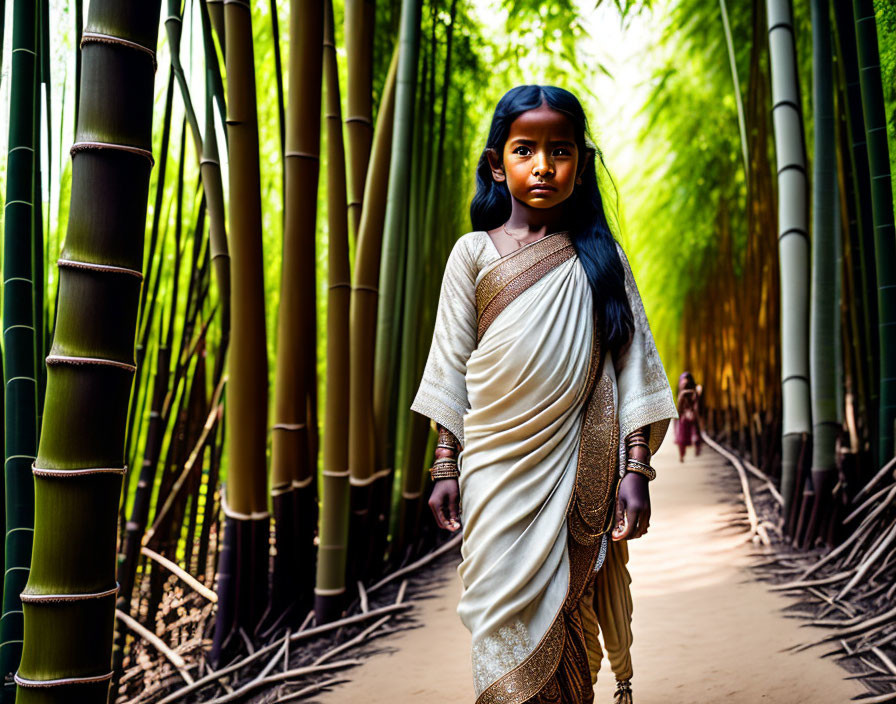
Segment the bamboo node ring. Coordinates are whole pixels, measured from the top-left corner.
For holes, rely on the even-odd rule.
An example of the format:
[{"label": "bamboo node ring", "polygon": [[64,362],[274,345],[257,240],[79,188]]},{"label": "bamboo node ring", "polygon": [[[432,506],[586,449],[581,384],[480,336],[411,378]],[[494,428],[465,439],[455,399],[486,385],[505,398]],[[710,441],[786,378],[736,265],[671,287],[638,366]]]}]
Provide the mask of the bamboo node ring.
[{"label": "bamboo node ring", "polygon": [[250,513],[244,513],[232,510],[229,506],[224,496],[222,496],[221,505],[222,510],[226,517],[236,520],[265,520],[269,519],[270,515],[268,511],[257,511]]},{"label": "bamboo node ring", "polygon": [[110,149],[132,153],[146,158],[149,162],[152,168],[154,165],[154,160],[151,151],[137,147],[112,143],[91,141],[86,141],[82,142],[77,142],[70,148],[70,154],[73,158],[77,152],[92,150]]},{"label": "bamboo node ring", "polygon": [[61,267],[90,270],[99,272],[124,274],[135,277],[141,280],[144,278],[141,271],[119,266],[93,263],[67,259],[59,259],[56,266]]},{"label": "bamboo node ring", "polygon": [[39,688],[61,686],[75,684],[82,684],[97,683],[105,681],[110,681],[114,674],[110,672],[104,675],[81,677],[75,677],[47,680],[32,680],[21,677],[17,672],[13,677],[17,685],[30,688]]},{"label": "bamboo node ring", "polygon": [[157,68],[156,52],[152,49],[141,44],[119,37],[102,33],[90,32],[83,32],[79,48],[83,49],[84,45],[88,43],[94,43],[115,44],[140,51],[147,54],[152,58],[154,72]]},{"label": "bamboo node ring", "polygon": [[35,476],[58,478],[70,478],[98,474],[115,474],[123,476],[127,473],[127,466],[119,468],[99,468],[59,469],[41,468],[37,467],[32,462],[32,471]]},{"label": "bamboo node ring", "polygon": [[23,603],[37,603],[41,602],[56,603],[83,601],[108,597],[117,595],[121,586],[117,582],[114,588],[94,593],[64,594],[35,594],[21,593],[20,598]]},{"label": "bamboo node ring", "polygon": [[45,359],[48,366],[65,364],[78,365],[87,365],[110,366],[122,369],[132,373],[136,371],[136,365],[113,360],[100,358],[80,357],[61,355],[50,355]]},{"label": "bamboo node ring", "polygon": [[277,423],[272,426],[272,430],[288,430],[292,431],[306,429],[306,423]]},{"label": "bamboo node ring", "polygon": [[306,152],[295,150],[290,150],[285,152],[285,157],[289,158],[290,157],[296,158],[307,159],[314,161],[319,161],[320,157],[318,153]]}]

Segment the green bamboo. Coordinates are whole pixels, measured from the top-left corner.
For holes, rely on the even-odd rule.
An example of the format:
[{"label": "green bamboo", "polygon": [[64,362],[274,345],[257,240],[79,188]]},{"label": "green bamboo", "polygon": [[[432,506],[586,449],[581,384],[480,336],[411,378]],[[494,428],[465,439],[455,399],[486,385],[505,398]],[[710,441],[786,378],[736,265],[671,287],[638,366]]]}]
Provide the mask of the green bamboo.
[{"label": "green bamboo", "polygon": [[781,491],[785,501],[785,510],[791,510],[801,494],[797,485],[802,449],[811,432],[808,346],[809,239],[807,229],[807,185],[806,160],[793,28],[791,0],[767,0],[767,11],[772,79],[773,114],[778,175],[779,205],[778,225],[781,290],[782,399],[783,412],[782,467]]},{"label": "green bamboo", "polygon": [[349,223],[357,244],[360,233],[366,179],[374,131],[373,120],[373,98],[372,94],[375,0],[345,0],[344,28],[347,63],[347,114],[345,118],[349,160]]},{"label": "green bamboo", "polygon": [[286,204],[278,327],[274,409],[272,432],[271,489],[275,521],[277,549],[274,561],[270,615],[277,618],[288,608],[301,617],[313,601],[313,572],[307,566],[313,563],[313,542],[316,525],[316,498],[313,483],[316,467],[312,469],[309,445],[309,405],[314,377],[315,356],[316,274],[315,242],[319,169],[322,58],[323,50],[323,6],[319,0],[292,0],[290,7],[290,41],[286,135]]},{"label": "green bamboo", "polygon": [[894,455],[894,423],[896,419],[896,355],[892,354],[896,346],[896,244],[889,152],[881,76],[876,23],[872,0],[853,0],[861,93],[870,175],[875,260],[876,264],[880,368],[878,461],[883,464]]},{"label": "green bamboo", "polygon": [[[49,192],[52,187],[51,178],[52,168],[44,176],[42,168],[43,155],[41,150],[46,149],[47,164],[52,164],[52,98],[50,88],[50,77],[49,6],[48,0],[40,0],[39,9],[37,13],[36,42],[40,70],[35,74],[34,115],[33,193],[42,194],[44,181]],[[32,211],[33,216],[32,235],[33,244],[34,296],[33,303],[35,327],[35,366],[37,385],[37,429],[41,424],[46,388],[46,368],[44,360],[49,350],[49,317],[45,303],[46,273],[50,265],[44,243],[43,202],[40,194],[34,198],[37,206]],[[46,146],[42,145],[40,133],[42,121],[46,123]],[[46,103],[46,118],[42,119],[42,95]]]},{"label": "green bamboo", "polygon": [[82,59],[80,48],[80,44],[83,31],[83,0],[74,0],[75,47],[75,92],[74,109],[75,137],[77,133],[77,126],[80,98]]},{"label": "green bamboo", "polygon": [[348,447],[344,421],[349,416],[349,318],[351,295],[351,275],[349,261],[345,150],[343,140],[338,67],[334,33],[332,0],[324,0],[324,66],[327,169],[328,267],[326,398],[324,431],[321,509],[314,610],[319,622],[331,621],[338,614],[345,588],[346,549],[348,536],[349,496]]},{"label": "green bamboo", "polygon": [[36,138],[39,133],[39,118],[34,109],[39,97],[37,67],[37,8],[33,0],[16,0],[13,6],[11,96],[4,232],[3,271],[3,342],[5,350],[4,376],[6,417],[5,422],[5,571],[3,583],[2,619],[0,623],[0,674],[3,678],[0,700],[13,701],[15,688],[12,676],[19,664],[22,646],[23,621],[20,595],[28,579],[33,535],[34,494],[31,465],[35,457],[38,439],[37,410],[38,388],[36,355],[40,353],[36,331],[42,324],[42,310],[37,318],[34,303],[39,299],[35,287],[43,277],[36,277],[36,267],[43,267],[34,227],[40,208],[40,190],[35,191],[35,156]]},{"label": "green bamboo", "polygon": [[837,384],[835,355],[841,341],[835,334],[836,321],[839,317],[839,300],[835,298],[837,253],[834,230],[837,225],[834,219],[835,183],[835,144],[830,9],[828,0],[811,0],[813,50],[813,91],[814,149],[813,170],[810,365],[813,443],[811,468],[815,498],[812,524],[807,534],[810,541],[819,520],[825,519],[830,504],[828,500],[836,474],[835,444],[840,424],[837,419]]},{"label": "green bamboo", "polygon": [[[402,382],[403,388],[401,408],[409,407],[412,399],[407,397],[421,377],[425,361],[426,349],[418,343],[432,334],[432,325],[426,314],[435,307],[432,298],[426,294],[427,284],[431,284],[430,263],[436,250],[435,242],[441,229],[447,230],[439,212],[439,195],[445,182],[443,178],[449,90],[451,83],[452,55],[457,6],[457,0],[452,0],[446,32],[444,61],[442,67],[440,107],[437,120],[432,120],[435,133],[434,155],[429,159],[428,181],[420,215],[425,217],[425,223],[419,223],[416,229],[428,234],[418,242],[411,240],[412,246],[420,249],[419,253],[409,254],[407,274],[410,278],[412,293],[406,298],[404,326]],[[393,540],[396,547],[396,558],[403,559],[404,547],[414,538],[423,502],[424,476],[421,469],[426,453],[430,434],[428,420],[419,414],[410,414],[401,468],[400,512]],[[435,100],[430,97],[430,109],[435,113]],[[434,88],[436,71],[432,70],[432,83]],[[432,54],[436,56],[433,42]]]},{"label": "green bamboo", "polygon": [[57,324],[48,365],[47,401],[34,473],[36,514],[32,569],[22,597],[25,620],[23,655],[16,679],[19,702],[106,702],[109,685],[115,598],[115,542],[129,396],[134,369],[134,345],[142,267],[143,239],[150,169],[154,59],[160,2],[122,4],[111,0],[93,0],[83,38],[82,86],[77,139],[73,149],[71,208],[65,246],[60,259]]},{"label": "green bamboo", "polygon": [[397,384],[395,424],[390,426],[394,450],[392,466],[396,469],[381,481],[389,491],[380,490],[376,497],[378,513],[390,515],[391,503],[397,503],[397,520],[398,530],[393,535],[392,545],[388,545],[388,524],[377,526],[372,551],[377,555],[389,551],[389,559],[399,564],[406,558],[408,534],[413,528],[422,493],[422,464],[429,427],[427,419],[409,411],[418,377],[417,359],[421,335],[418,325],[422,313],[423,255],[426,241],[431,239],[436,229],[433,222],[425,222],[426,196],[431,178],[437,143],[430,133],[439,126],[435,116],[435,64],[437,60],[436,22],[431,21],[428,47],[424,47],[413,129],[407,214],[406,256],[401,272],[405,292],[396,312],[399,323],[398,363],[395,368]]},{"label": "green bamboo", "polygon": [[749,182],[749,168],[748,145],[742,95],[740,87],[730,23],[726,4],[726,0],[719,0],[720,10],[728,55],[730,69],[732,77],[733,91],[737,109],[741,148],[743,161],[745,180]]},{"label": "green bamboo", "polygon": [[392,142],[398,50],[396,45],[378,114],[369,169],[378,176],[366,181],[364,199],[365,207],[361,218],[353,276],[350,312],[350,366],[349,441],[350,501],[351,509],[348,564],[351,571],[350,584],[359,575],[366,574],[370,554],[364,550],[369,528],[370,485],[374,477],[376,442],[373,411],[374,353],[380,263],[386,195]]},{"label": "green bamboo", "polygon": [[[422,6],[421,0],[402,0],[395,115],[380,269],[380,291],[377,314],[374,390],[374,420],[377,437],[373,494],[374,503],[381,503],[383,494],[388,495],[388,488],[395,463],[395,437],[391,431],[396,425],[398,380],[402,313],[406,278],[402,275],[406,264],[409,233],[408,226],[416,91],[421,29],[420,25]],[[371,525],[370,537],[377,546],[376,537],[384,533],[385,526],[381,523]],[[379,521],[383,512],[376,512],[375,518]]]},{"label": "green bamboo", "polygon": [[857,308],[853,325],[853,337],[857,358],[854,365],[857,373],[862,411],[861,415],[868,437],[873,465],[877,454],[878,377],[879,373],[877,326],[876,270],[874,266],[871,203],[868,163],[867,144],[865,140],[852,5],[848,2],[834,2],[834,8],[840,76],[838,83],[842,85],[842,112],[846,126],[848,148],[842,149],[846,163],[844,174],[845,195],[853,205],[849,211],[849,225],[848,238],[853,276],[852,299],[853,309]]},{"label": "green bamboo", "polygon": [[220,342],[213,378],[217,380],[223,373],[225,356],[229,345],[230,331],[230,258],[227,241],[222,173],[221,168],[214,120],[213,105],[220,76],[217,71],[218,63],[211,31],[211,26],[206,4],[201,4],[200,11],[206,70],[206,82],[205,127],[202,156],[200,169],[209,216],[209,251],[217,285],[220,310]]},{"label": "green bamboo", "polygon": [[266,602],[269,519],[267,504],[266,441],[267,430],[268,370],[266,347],[259,151],[251,9],[246,3],[235,1],[224,3],[227,87],[227,126],[229,149],[229,239],[231,259],[231,321],[233,334],[229,351],[229,376],[226,395],[228,465],[225,510],[224,547],[219,559],[218,606],[212,659],[217,662],[231,644],[241,648],[240,630],[251,635],[258,624]]},{"label": "green bamboo", "polygon": [[285,197],[286,199],[285,180],[286,160],[285,156],[286,144],[286,125],[282,62],[280,44],[280,35],[277,0],[270,0],[270,11],[272,35],[272,41],[274,52],[275,80],[277,91],[277,103],[278,127],[281,162],[281,189],[283,196],[282,203],[284,214],[286,208]]},{"label": "green bamboo", "polygon": [[212,27],[220,45],[222,55],[224,55],[226,60],[226,40],[225,17],[225,0],[205,0],[205,3]]}]

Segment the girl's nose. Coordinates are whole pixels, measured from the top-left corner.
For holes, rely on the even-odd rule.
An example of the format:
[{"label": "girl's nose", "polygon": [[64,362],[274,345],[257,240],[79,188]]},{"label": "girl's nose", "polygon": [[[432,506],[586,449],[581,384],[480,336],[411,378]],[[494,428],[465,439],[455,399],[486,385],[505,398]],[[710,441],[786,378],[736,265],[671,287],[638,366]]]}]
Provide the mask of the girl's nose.
[{"label": "girl's nose", "polygon": [[543,155],[537,158],[533,166],[533,174],[537,176],[545,176],[546,173],[553,172],[553,168],[550,159]]}]

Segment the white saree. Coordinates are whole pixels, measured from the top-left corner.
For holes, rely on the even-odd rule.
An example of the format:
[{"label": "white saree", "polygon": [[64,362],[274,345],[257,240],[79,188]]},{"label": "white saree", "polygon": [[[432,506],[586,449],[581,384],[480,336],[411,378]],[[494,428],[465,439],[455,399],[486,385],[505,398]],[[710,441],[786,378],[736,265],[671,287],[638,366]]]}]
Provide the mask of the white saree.
[{"label": "white saree", "polygon": [[484,230],[462,236],[452,250],[445,269],[432,344],[420,386],[411,408],[449,429],[463,446],[458,458],[463,534],[461,576],[465,588],[456,611],[472,633],[472,658],[477,704],[518,704],[528,700],[589,702],[596,655],[582,637],[579,608],[593,608],[580,598],[595,569],[599,569],[612,518],[622,448],[618,438],[647,425],[651,450],[657,451],[672,417],[676,417],[675,405],[628,262],[619,248],[636,329],[631,343],[617,360],[601,352],[592,316],[591,290],[584,270],[566,233],[551,234],[502,257]]}]

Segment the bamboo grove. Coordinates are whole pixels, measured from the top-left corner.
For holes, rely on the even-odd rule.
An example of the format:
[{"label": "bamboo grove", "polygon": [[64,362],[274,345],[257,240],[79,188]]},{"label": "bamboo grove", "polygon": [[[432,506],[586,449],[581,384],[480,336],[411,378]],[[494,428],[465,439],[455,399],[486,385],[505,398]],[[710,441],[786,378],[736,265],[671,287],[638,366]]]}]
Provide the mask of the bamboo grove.
[{"label": "bamboo grove", "polygon": [[[160,637],[188,661],[219,664],[313,618],[319,624],[339,618],[365,584],[417,557],[441,539],[425,512],[435,437],[426,419],[408,410],[425,362],[445,259],[457,237],[467,231],[473,168],[494,102],[513,84],[534,81],[521,65],[531,51],[549,80],[587,97],[591,88],[575,56],[586,22],[572,2],[507,2],[500,36],[485,33],[471,0],[209,0],[124,3],[72,0],[12,1],[6,16],[8,139],[3,173],[4,563],[0,653],[3,701],[101,701],[161,697],[171,686],[159,669],[194,680],[184,661],[162,661],[147,639]],[[798,549],[850,540],[843,519],[854,497],[880,496],[881,469],[894,455],[896,300],[892,186],[896,11],[867,1],[829,2],[673,0],[615,4],[622,18],[664,10],[661,45],[673,49],[644,104],[639,166],[616,166],[610,149],[601,187],[612,188],[617,170],[625,208],[613,223],[632,256],[668,370],[689,368],[703,385],[708,430],[781,482],[783,532]]]}]

